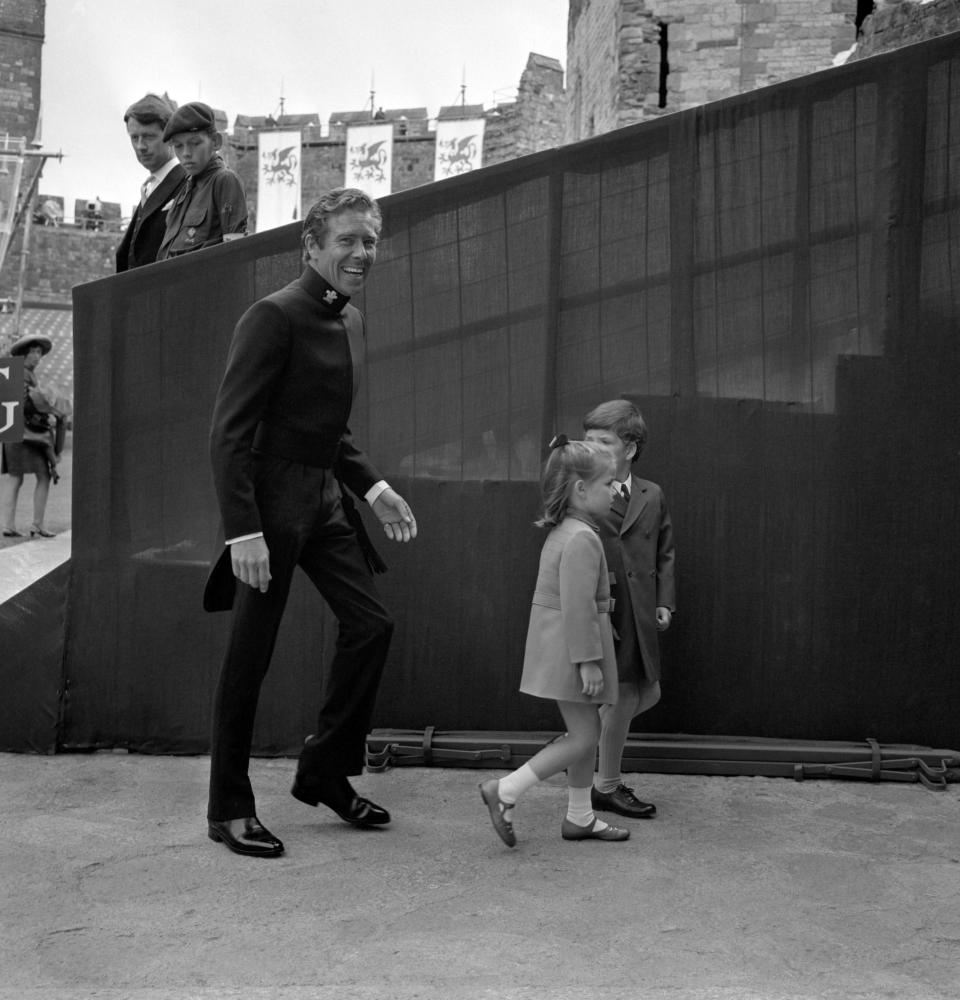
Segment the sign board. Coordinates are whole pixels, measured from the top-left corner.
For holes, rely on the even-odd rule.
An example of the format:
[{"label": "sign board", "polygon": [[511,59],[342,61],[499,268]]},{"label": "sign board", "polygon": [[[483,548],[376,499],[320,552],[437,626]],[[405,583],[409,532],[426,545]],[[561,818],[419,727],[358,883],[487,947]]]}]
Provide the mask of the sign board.
[{"label": "sign board", "polygon": [[0,357],[0,443],[18,443],[22,441],[23,433],[24,364],[24,357]]}]

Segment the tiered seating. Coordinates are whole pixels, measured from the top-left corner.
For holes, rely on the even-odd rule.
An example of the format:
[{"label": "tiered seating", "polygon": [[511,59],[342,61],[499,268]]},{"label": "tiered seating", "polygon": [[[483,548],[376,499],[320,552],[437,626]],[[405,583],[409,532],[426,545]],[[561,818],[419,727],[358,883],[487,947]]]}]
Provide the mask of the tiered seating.
[{"label": "tiered seating", "polygon": [[[54,346],[38,368],[38,375],[41,381],[56,388],[58,395],[72,401],[74,394],[72,309],[59,309],[28,308],[23,311],[20,327],[19,336],[39,334],[49,337]],[[0,319],[0,354],[5,354],[13,340],[14,314],[1,314]]]}]

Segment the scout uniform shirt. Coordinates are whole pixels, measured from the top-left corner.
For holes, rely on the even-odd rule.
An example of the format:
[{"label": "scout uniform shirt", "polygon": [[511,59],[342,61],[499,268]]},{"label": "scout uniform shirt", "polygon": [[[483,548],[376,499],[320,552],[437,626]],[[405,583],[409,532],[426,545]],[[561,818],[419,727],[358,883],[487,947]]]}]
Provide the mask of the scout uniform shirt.
[{"label": "scout uniform shirt", "polygon": [[245,191],[237,175],[225,167],[220,154],[214,154],[200,175],[189,178],[168,214],[164,238],[157,256],[158,261],[223,242],[224,233],[246,233],[247,213]]}]

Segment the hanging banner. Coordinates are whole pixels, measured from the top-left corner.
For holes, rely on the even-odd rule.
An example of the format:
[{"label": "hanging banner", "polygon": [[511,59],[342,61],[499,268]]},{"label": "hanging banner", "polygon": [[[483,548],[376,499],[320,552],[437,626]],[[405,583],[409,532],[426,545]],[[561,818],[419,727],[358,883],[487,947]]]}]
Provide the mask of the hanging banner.
[{"label": "hanging banner", "polygon": [[13,234],[15,218],[20,196],[20,180],[24,160],[25,140],[17,137],[3,136],[0,140],[0,265],[4,261],[7,249]]},{"label": "hanging banner", "polygon": [[349,126],[347,130],[345,186],[360,188],[376,199],[391,194],[392,168],[392,148],[393,124],[379,125]]},{"label": "hanging banner", "polygon": [[301,131],[267,131],[258,133],[259,153],[256,232],[260,232],[300,220],[301,176]]},{"label": "hanging banner", "polygon": [[481,167],[484,127],[485,123],[483,119],[474,120],[441,120],[437,122],[436,136],[434,180],[439,180],[468,172]]}]

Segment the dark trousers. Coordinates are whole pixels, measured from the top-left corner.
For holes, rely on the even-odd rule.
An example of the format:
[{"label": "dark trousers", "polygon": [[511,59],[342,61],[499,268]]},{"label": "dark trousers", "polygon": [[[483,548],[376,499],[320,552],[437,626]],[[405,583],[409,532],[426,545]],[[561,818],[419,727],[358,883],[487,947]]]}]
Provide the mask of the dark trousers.
[{"label": "dark trousers", "polygon": [[221,821],[255,815],[255,801],[248,775],[249,756],[260,687],[268,669],[295,568],[301,566],[338,619],[339,628],[334,658],[325,674],[316,732],[307,739],[299,760],[298,773],[307,783],[318,777],[360,774],[363,768],[365,741],[394,624],[381,602],[354,533],[343,513],[338,485],[331,472],[277,459],[263,458],[257,488],[257,501],[270,554],[271,580],[266,594],[238,582],[228,646],[220,673],[214,702],[208,818]]}]

